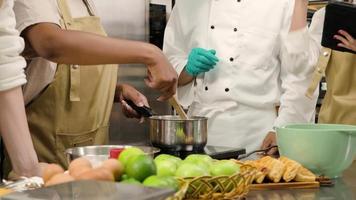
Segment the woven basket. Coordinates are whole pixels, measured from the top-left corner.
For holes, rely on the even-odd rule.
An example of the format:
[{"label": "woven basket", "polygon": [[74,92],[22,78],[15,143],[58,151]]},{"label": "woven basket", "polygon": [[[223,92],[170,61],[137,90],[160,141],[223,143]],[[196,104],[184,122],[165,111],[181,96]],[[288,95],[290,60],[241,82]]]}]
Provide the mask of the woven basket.
[{"label": "woven basket", "polygon": [[195,199],[200,200],[207,199],[211,200],[236,199],[241,199],[248,193],[250,185],[254,179],[257,169],[249,165],[241,165],[240,169],[240,173],[229,176],[218,176],[214,177],[210,176],[206,176],[191,178],[185,178],[179,179],[181,186],[179,191],[173,196],[168,198],[167,200],[191,200]]}]

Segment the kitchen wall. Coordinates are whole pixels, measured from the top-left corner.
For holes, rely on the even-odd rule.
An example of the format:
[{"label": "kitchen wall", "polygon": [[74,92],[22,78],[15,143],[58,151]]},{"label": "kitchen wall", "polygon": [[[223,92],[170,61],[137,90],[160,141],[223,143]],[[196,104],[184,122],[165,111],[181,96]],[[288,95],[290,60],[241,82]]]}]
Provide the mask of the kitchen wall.
[{"label": "kitchen wall", "polygon": [[140,40],[146,40],[146,35],[147,26],[146,28],[147,20],[146,13],[147,11],[148,1],[144,0],[92,0],[96,6],[98,14],[102,19],[102,22],[108,34],[112,37],[121,37],[129,39]]},{"label": "kitchen wall", "polygon": [[[102,22],[105,29],[110,37],[118,37],[128,39],[144,41],[148,41],[149,35],[148,25],[149,13],[149,0],[93,0],[97,8],[98,15],[102,18]],[[110,133],[110,143],[115,144],[123,144],[134,143],[145,144],[149,142],[149,125],[147,121],[142,124],[138,124],[138,120],[132,119],[128,119],[122,115],[119,104],[114,104],[111,120]],[[156,92],[146,87],[143,80],[146,75],[146,67],[142,65],[137,64],[135,65],[120,65],[118,78],[119,82],[131,84],[144,94],[148,99],[151,106],[158,114],[166,114],[170,113],[170,107],[165,103],[155,101],[159,94]],[[152,0],[153,3],[168,5],[167,9],[168,15],[171,10],[171,0]]]}]

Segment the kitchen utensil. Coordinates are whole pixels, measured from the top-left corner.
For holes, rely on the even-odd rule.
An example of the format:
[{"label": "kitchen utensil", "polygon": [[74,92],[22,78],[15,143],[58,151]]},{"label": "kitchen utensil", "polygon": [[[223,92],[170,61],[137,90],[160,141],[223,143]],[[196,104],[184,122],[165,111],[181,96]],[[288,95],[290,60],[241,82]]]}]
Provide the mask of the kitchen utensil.
[{"label": "kitchen utensil", "polygon": [[[142,116],[149,118],[150,124],[150,140],[153,146],[163,149],[173,151],[183,151],[202,150],[207,142],[207,118],[203,117],[192,117],[183,119],[179,116],[165,115],[166,116],[158,115],[150,108],[145,106],[141,107],[136,106],[133,102],[129,100],[125,100],[136,112]],[[176,109],[182,109],[179,104],[173,99],[171,103],[179,107],[180,107]],[[182,110],[178,112],[181,112],[185,114]]]},{"label": "kitchen utensil", "polygon": [[188,119],[182,119],[178,116],[172,116],[168,115],[166,116],[153,116],[149,118],[150,122],[150,139],[153,146],[163,149],[175,151],[190,151],[198,149],[203,149],[207,142],[207,117],[191,117]]},{"label": "kitchen utensil", "polygon": [[263,153],[263,155],[266,155],[268,151],[272,149],[273,148],[278,148],[278,146],[276,145],[269,147],[265,149],[261,149],[250,152],[244,155],[239,156],[238,158],[239,160],[244,159],[256,153]]},{"label": "kitchen utensil", "polygon": [[[132,108],[139,114],[142,116],[147,118],[157,114],[150,108],[146,106],[138,107],[133,101],[126,99],[125,98],[126,103]],[[170,105],[174,107],[178,114],[182,119],[188,119],[188,117],[185,112],[183,108],[181,107],[176,98],[176,97],[172,96],[169,100]]]},{"label": "kitchen utensil", "polygon": [[185,112],[181,106],[178,102],[178,101],[175,96],[172,96],[169,100],[170,105],[172,105],[180,117],[185,120],[189,118],[188,117]]},{"label": "kitchen utensil", "polygon": [[280,155],[285,156],[298,162],[318,175],[324,175],[328,177],[333,178],[341,176],[342,172],[351,165],[356,154],[356,126],[346,125],[322,124],[292,124],[277,129],[277,139]]},{"label": "kitchen utensil", "polygon": [[140,115],[146,118],[150,117],[154,115],[158,115],[149,107],[145,106],[140,107],[136,105],[133,101],[125,99],[125,102],[132,108]]},{"label": "kitchen utensil", "polygon": [[[102,145],[98,146],[88,146],[71,148],[66,150],[65,153],[66,153],[68,162],[70,162],[75,159],[80,157],[84,157],[88,159],[94,166],[100,165],[101,163],[109,158],[111,149],[124,148],[133,147],[130,145]],[[148,155],[153,157],[156,152],[157,154],[160,150],[154,147],[146,146],[134,146],[139,148],[142,150]]]}]

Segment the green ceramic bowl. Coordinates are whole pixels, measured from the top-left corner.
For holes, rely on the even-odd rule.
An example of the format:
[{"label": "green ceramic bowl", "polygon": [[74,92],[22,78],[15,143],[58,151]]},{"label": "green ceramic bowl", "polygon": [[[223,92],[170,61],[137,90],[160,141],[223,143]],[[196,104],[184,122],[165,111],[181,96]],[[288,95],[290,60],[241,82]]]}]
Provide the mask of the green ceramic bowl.
[{"label": "green ceramic bowl", "polygon": [[277,140],[280,154],[297,161],[307,168],[311,170],[318,175],[324,175],[333,178],[340,177],[343,171],[351,165],[356,155],[356,126],[346,125],[322,124],[291,124],[277,129]]}]

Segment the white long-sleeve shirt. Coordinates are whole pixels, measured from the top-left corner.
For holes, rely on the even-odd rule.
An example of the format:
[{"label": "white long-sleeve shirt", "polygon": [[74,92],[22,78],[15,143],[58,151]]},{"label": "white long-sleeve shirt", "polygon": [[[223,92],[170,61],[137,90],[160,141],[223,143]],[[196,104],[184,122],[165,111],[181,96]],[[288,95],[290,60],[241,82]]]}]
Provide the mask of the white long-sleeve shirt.
[{"label": "white long-sleeve shirt", "polygon": [[179,0],[176,4],[167,26],[165,35],[164,50],[170,61],[180,75],[187,62],[188,56],[192,48],[198,47],[208,49],[215,49],[220,60],[213,70],[197,77],[196,81],[178,89],[178,96],[183,106],[194,105],[205,110],[223,110],[222,107],[226,106],[226,110],[239,105],[245,105],[259,109],[268,108],[280,105],[279,114],[274,123],[275,127],[294,122],[308,122],[313,121],[317,96],[317,92],[312,100],[306,98],[304,94],[310,82],[313,70],[313,66],[316,62],[318,52],[309,51],[310,43],[309,35],[307,28],[294,32],[290,32],[291,20],[293,15],[294,5],[294,0],[270,0],[266,1],[254,0]]},{"label": "white long-sleeve shirt", "polygon": [[2,4],[0,8],[0,91],[7,90],[21,85],[26,83],[26,77],[24,73],[24,68],[26,64],[25,60],[20,55],[24,47],[23,39],[19,36],[19,32],[15,28],[16,22],[13,10],[14,0],[3,0]]}]

